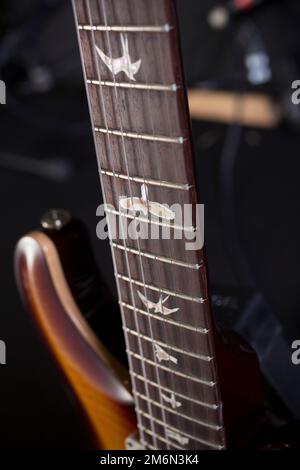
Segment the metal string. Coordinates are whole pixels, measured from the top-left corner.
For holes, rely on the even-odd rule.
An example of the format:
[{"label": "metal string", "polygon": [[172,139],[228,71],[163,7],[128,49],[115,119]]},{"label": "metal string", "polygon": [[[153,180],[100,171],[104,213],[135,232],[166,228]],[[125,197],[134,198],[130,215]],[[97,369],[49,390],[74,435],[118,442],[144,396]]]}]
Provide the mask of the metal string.
[{"label": "metal string", "polygon": [[[155,127],[153,118],[151,110],[152,109],[151,96],[151,92],[148,88],[145,93],[147,97],[151,130],[153,137],[155,134]],[[164,421],[166,421],[166,414],[163,401],[161,383],[158,384],[161,410],[162,416],[164,417]],[[155,149],[155,154],[159,156],[159,146],[157,141],[154,141],[153,146]],[[171,386],[170,388],[174,390],[175,388],[174,378],[172,373],[170,373],[170,380]],[[168,448],[173,445],[169,440],[168,436],[165,428],[165,438],[168,444]],[[141,36],[144,49],[146,52],[146,44],[144,35]],[[163,70],[161,66],[161,49],[159,46],[159,53],[160,61],[159,59],[160,70]],[[163,92],[163,97],[165,102],[168,102],[167,95],[168,92]],[[168,126],[169,134],[171,137],[171,130],[170,121],[168,121],[169,125]],[[176,423],[179,428],[178,424],[178,416],[174,414]],[[155,24],[159,24],[158,18],[155,14]],[[171,255],[171,251],[169,245],[171,244],[167,244],[169,253]],[[160,288],[160,295],[163,295],[163,292]],[[163,335],[167,340],[169,335]],[[164,272],[166,272],[166,268],[164,265],[163,268]],[[160,170],[159,173],[159,179],[164,180],[160,176]],[[158,368],[158,374],[160,378],[160,371]],[[153,53],[157,52],[153,48]],[[144,168],[143,164],[143,173],[145,173]],[[152,2],[153,6],[155,2]],[[168,344],[168,341],[165,342]],[[163,35],[166,33],[162,33]],[[161,80],[157,81],[160,82]],[[172,258],[172,256],[169,257]]]},{"label": "metal string", "polygon": [[[172,125],[171,124],[171,117],[169,101],[164,93],[164,100],[166,109],[167,107],[166,117],[168,124],[169,133],[171,134]],[[196,412],[195,407],[193,402],[189,402],[188,408],[190,412],[190,416],[197,416]],[[165,63],[163,60],[162,55],[161,48],[159,48],[158,60],[160,65],[161,71]],[[183,345],[185,344],[185,340],[186,336],[183,333],[182,329],[179,329],[179,335]],[[171,258],[176,258],[171,247],[171,242],[169,245],[169,254]],[[158,17],[157,6],[155,9],[155,17],[157,22]],[[180,430],[179,417],[176,417],[176,422]],[[171,376],[172,386],[174,383],[173,376]],[[192,422],[191,424],[194,430],[195,431],[195,426]],[[199,272],[197,270],[195,275],[199,276]],[[201,363],[199,368],[201,371]],[[176,388],[173,386],[173,391]],[[194,432],[195,436],[198,433]],[[184,151],[181,152],[184,154]],[[181,242],[184,243],[184,240]],[[171,27],[174,25],[170,25]],[[184,222],[183,225],[184,227]]]},{"label": "metal string", "polygon": [[[136,310],[135,297],[132,285],[132,279],[130,274],[130,282],[131,294],[133,302],[135,318],[135,325],[138,335],[139,347],[141,351],[143,351],[143,344],[142,346],[141,334]],[[128,162],[126,147],[124,136],[121,136],[123,153],[126,167],[126,171],[128,178],[130,197],[133,198],[132,187],[130,177]],[[117,90],[115,75],[113,74],[114,87],[115,97],[115,104],[117,105],[118,109],[120,128],[122,135],[124,130],[122,121],[118,89]],[[154,440],[156,449],[157,447],[157,441],[155,429],[154,425],[152,409],[152,405],[149,400],[148,407],[150,412],[149,415],[151,418],[150,422]],[[141,270],[142,277],[142,281],[144,285],[145,293],[146,289],[145,283],[143,266],[140,248],[139,240],[137,240],[138,243],[139,259]],[[107,16],[105,4],[105,0],[101,0],[102,8],[103,13],[104,17],[105,26],[108,27],[107,20]],[[111,45],[109,32],[107,30],[106,34],[108,45],[109,52],[109,56],[112,57],[112,49]],[[144,359],[143,360],[144,354],[142,352],[141,356],[142,360],[141,360],[143,372],[144,377],[147,377]],[[126,263],[127,269],[130,273],[130,269],[127,253],[125,249]],[[149,397],[149,387],[147,383],[146,388],[147,397],[151,398]],[[126,249],[125,237],[124,238],[124,243]],[[126,326],[126,318],[124,324]],[[136,414],[140,417],[139,413]]]},{"label": "metal string", "polygon": [[[108,131],[107,115],[101,82],[101,78],[100,69],[95,47],[96,44],[94,31],[93,27],[91,31],[92,43],[92,51],[94,62],[96,68],[98,81],[99,81],[99,88],[97,87],[99,101],[102,106],[102,111],[105,124],[105,127]],[[86,9],[88,14],[89,25],[93,26],[93,21],[90,4],[90,0],[85,0]],[[126,263],[128,271],[128,275],[130,280],[130,287],[132,291],[131,274],[128,259],[126,255]],[[116,280],[117,286],[119,299],[122,300],[122,296],[118,278]],[[123,325],[126,325],[124,310],[122,305],[120,305]],[[129,350],[129,341],[127,332],[124,329],[124,333],[126,346]],[[107,133],[106,135],[108,143],[108,147],[110,155],[112,147],[110,141],[110,135]],[[115,273],[117,269],[117,264],[113,248],[112,253],[114,267]],[[133,390],[137,391],[136,381],[135,377],[131,377],[132,382]],[[131,370],[134,370],[131,356],[128,354],[128,359]],[[113,169],[113,173],[115,173],[114,164],[114,159],[110,158]],[[104,202],[106,205],[105,195],[105,191],[103,191],[103,196]],[[108,217],[108,226],[110,232],[110,222]],[[141,341],[139,341],[139,348],[141,353]],[[111,185],[114,193],[115,188],[114,185]],[[99,164],[101,169],[101,163],[99,158]],[[143,441],[144,439],[143,432],[142,434]],[[102,184],[103,190],[105,186]],[[137,416],[138,421],[140,416]],[[125,236],[124,238],[124,244],[125,242]],[[143,354],[140,355],[143,357]]]},{"label": "metal string", "polygon": [[[145,92],[147,97],[148,105],[148,113],[150,118],[152,134],[154,137],[155,133],[155,128],[153,118],[151,111],[151,105],[152,107],[151,98],[151,92],[149,88]],[[157,369],[157,373],[159,378],[158,386],[159,392],[159,400],[161,407],[161,411],[164,421],[166,422],[164,403],[161,394],[162,390],[160,382],[160,369]],[[146,183],[144,159],[140,158],[139,160],[142,164],[142,174]],[[159,155],[158,143],[154,139],[153,144],[155,151],[156,155]],[[143,46],[144,51],[146,51],[146,44],[145,39],[143,34],[141,35]],[[165,438],[168,444],[168,446],[172,446],[172,442],[170,442],[167,435],[165,433]],[[131,17],[132,15],[132,8],[129,1],[128,4],[128,10],[131,11]],[[142,142],[138,141],[138,145],[141,155],[141,143]],[[173,376],[171,372],[171,382],[174,386]],[[159,26],[159,23],[156,16],[155,24]],[[149,207],[149,203],[148,194],[146,195],[148,207]],[[151,339],[154,340],[152,333],[150,331]],[[169,124],[169,135],[171,135],[171,130]],[[163,93],[164,99],[168,92]],[[149,317],[149,324],[152,320],[152,317]],[[147,298],[147,289],[145,289],[145,294]],[[147,305],[147,311],[149,315],[149,308]],[[154,352],[155,362],[157,363],[156,357]],[[146,85],[150,85],[146,79]],[[160,294],[163,294],[162,290],[160,290]],[[139,94],[139,97],[142,97],[142,94]],[[176,415],[176,423],[178,421]],[[161,58],[161,51],[159,47],[160,53]],[[138,15],[138,9],[137,11],[137,17]],[[137,50],[137,47],[134,48]]]},{"label": "metal string", "polygon": [[[133,197],[131,182],[128,164],[126,146],[124,136],[122,136],[122,143],[126,166],[126,170],[128,178],[130,193],[130,197]],[[138,250],[139,254],[139,260],[141,271],[143,287],[145,296],[147,297],[147,290],[145,282],[144,268],[141,254],[140,245],[139,239],[137,239]],[[121,115],[120,102],[118,98],[118,90],[116,86],[114,88],[116,98],[116,102],[119,109],[120,121],[120,129],[123,134],[123,127]],[[154,341],[151,316],[150,318],[149,314],[149,308],[147,304],[147,311],[148,315],[147,318],[150,332],[150,336],[153,343]],[[157,365],[157,359],[154,353],[155,371],[158,384],[161,388],[159,371]],[[105,4],[104,0],[101,0],[105,19],[105,26],[107,26],[107,17],[105,8]],[[110,57],[112,57],[112,50],[109,35],[108,31],[107,34],[109,50]],[[165,415],[165,411],[162,407],[163,415],[163,420],[167,426]],[[116,82],[115,77],[113,73],[114,84]],[[166,439],[168,442],[168,449],[171,443]],[[138,144],[140,149],[140,143],[138,139]],[[162,400],[160,396],[161,406],[162,404]],[[147,205],[149,202],[147,199]],[[152,406],[150,402],[151,408]]]}]

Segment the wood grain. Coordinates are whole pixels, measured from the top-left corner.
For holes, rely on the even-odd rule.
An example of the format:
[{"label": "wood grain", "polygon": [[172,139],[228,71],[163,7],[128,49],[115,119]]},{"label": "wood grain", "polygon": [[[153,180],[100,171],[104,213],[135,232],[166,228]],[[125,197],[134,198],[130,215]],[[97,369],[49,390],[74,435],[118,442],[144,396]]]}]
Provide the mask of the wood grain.
[{"label": "wood grain", "polygon": [[67,285],[54,245],[48,237],[41,233],[35,232],[20,240],[16,250],[16,271],[19,287],[24,299],[50,350],[60,367],[71,389],[75,394],[81,407],[82,415],[88,419],[89,427],[92,431],[91,444],[98,449],[125,449],[125,438],[135,430],[136,426],[134,413],[131,406],[132,398],[122,383],[126,373],[109,354],[94,335],[78,310]]}]

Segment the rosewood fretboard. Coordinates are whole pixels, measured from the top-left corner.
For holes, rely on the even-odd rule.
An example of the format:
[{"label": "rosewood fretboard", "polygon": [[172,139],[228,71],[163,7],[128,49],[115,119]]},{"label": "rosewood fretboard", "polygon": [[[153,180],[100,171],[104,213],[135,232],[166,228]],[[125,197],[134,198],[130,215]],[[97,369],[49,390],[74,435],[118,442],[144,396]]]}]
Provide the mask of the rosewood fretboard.
[{"label": "rosewood fretboard", "polygon": [[[197,204],[188,114],[183,80],[174,1],[168,0],[75,0],[74,4],[85,78],[104,197],[109,214],[120,218],[119,203],[122,197],[141,197],[142,183],[148,188],[147,200],[163,204]],[[225,447],[225,436],[221,409],[214,348],[214,339],[203,251],[186,251],[184,240],[175,240],[173,235],[170,240],[154,239],[125,240],[119,239],[111,240],[134,396],[141,442],[147,449],[220,449]],[[144,214],[139,224],[149,225]],[[117,62],[111,59],[123,58]]]}]

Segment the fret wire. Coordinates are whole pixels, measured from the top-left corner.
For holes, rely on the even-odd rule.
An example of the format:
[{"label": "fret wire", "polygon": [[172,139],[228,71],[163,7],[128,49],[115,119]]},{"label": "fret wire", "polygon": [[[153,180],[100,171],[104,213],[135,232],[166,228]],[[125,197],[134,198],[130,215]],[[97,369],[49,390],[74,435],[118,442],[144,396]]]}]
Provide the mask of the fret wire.
[{"label": "fret wire", "polygon": [[148,342],[153,342],[153,341],[157,344],[163,347],[179,353],[182,354],[207,362],[212,362],[214,358],[210,356],[205,356],[190,352],[186,351],[182,349],[168,344],[159,340],[154,339],[150,338],[145,335],[141,334],[139,334],[135,331],[129,328],[125,327],[122,328],[128,333],[135,336],[139,336],[144,340]]},{"label": "fret wire", "polygon": [[169,264],[182,267],[187,268],[194,270],[199,270],[202,266],[198,264],[193,264],[169,258],[162,256],[154,255],[153,253],[145,252],[139,252],[138,250],[119,244],[113,242],[113,243],[110,244],[115,248],[135,255],[140,255],[147,258],[157,261],[163,262]]},{"label": "fret wire", "polygon": [[169,189],[176,189],[180,190],[189,191],[192,187],[191,185],[187,184],[178,184],[165,181],[156,180],[142,177],[134,176],[130,176],[120,173],[116,173],[112,171],[102,169],[101,173],[106,176],[113,177],[129,181],[133,181],[139,183],[143,183],[150,186],[154,186],[161,187]]},{"label": "fret wire", "polygon": [[156,83],[150,84],[142,83],[134,82],[136,83],[126,82],[115,82],[107,80],[101,80],[101,81],[93,79],[87,79],[85,83],[92,85],[111,87],[123,88],[128,89],[147,90],[158,91],[175,92],[180,88],[176,84],[166,85]]},{"label": "fret wire", "polygon": [[186,139],[182,136],[176,137],[171,137],[160,135],[153,135],[149,134],[139,133],[128,131],[122,131],[118,129],[108,129],[96,126],[94,129],[98,133],[114,135],[120,137],[124,137],[134,139],[139,139],[148,141],[152,141],[168,143],[173,144],[183,144]]},{"label": "fret wire", "polygon": [[180,225],[161,222],[162,221],[157,221],[153,219],[149,219],[141,216],[136,216],[123,212],[121,212],[115,209],[111,209],[107,204],[105,207],[106,214],[107,213],[130,219],[149,224],[157,225],[158,226],[172,229],[181,231],[195,233],[195,228],[193,227],[185,227]]},{"label": "fret wire", "polygon": [[186,300],[193,301],[193,302],[203,304],[207,299],[200,298],[196,297],[194,297],[181,293],[176,292],[163,288],[159,288],[153,285],[147,284],[145,284],[140,281],[132,279],[129,279],[128,277],[118,273],[114,273],[117,278],[122,280],[126,282],[131,282],[131,283],[142,287],[145,286],[147,290],[148,289],[157,292],[161,293]]},{"label": "fret wire", "polygon": [[135,307],[127,303],[120,301],[119,300],[120,305],[121,305],[126,308],[131,310],[135,310],[138,313],[144,315],[148,315],[159,321],[165,322],[165,323],[192,331],[197,332],[195,333],[205,334],[205,335],[209,333],[209,330],[205,328],[196,327],[169,319],[149,313],[149,314],[145,311],[141,309]]},{"label": "fret wire", "polygon": [[119,25],[99,25],[79,24],[78,29],[82,31],[91,31],[110,32],[108,31],[115,32],[142,32],[151,33],[149,32],[158,33],[167,33],[172,30],[172,26],[168,24],[160,25],[157,26],[153,25],[129,25],[125,26]]},{"label": "fret wire", "polygon": [[127,348],[127,353],[136,359],[144,362],[150,365],[158,368],[165,371],[183,378],[199,383],[208,387],[212,388],[216,386],[216,382],[212,381],[209,381],[180,372],[162,365],[143,357],[136,353],[128,349]]},{"label": "fret wire", "polygon": [[[138,424],[137,427],[138,429],[147,434],[159,440],[168,445],[170,445],[170,441],[169,441],[162,436],[157,434]],[[185,449],[172,442],[171,444],[173,448],[180,450],[185,450]]]},{"label": "fret wire", "polygon": [[[201,443],[201,444],[220,450],[224,449],[224,446],[222,445],[210,442],[192,435],[186,432],[176,428],[173,426],[167,423],[167,427],[173,431],[183,436]],[[137,408],[135,408],[136,412],[142,415],[143,416],[147,419],[151,419],[158,424],[162,426],[166,425],[160,420],[156,418],[152,417],[146,413],[142,411]]]},{"label": "fret wire", "polygon": [[150,401],[153,405],[158,407],[163,408],[168,412],[176,415],[180,417],[188,420],[200,425],[214,430],[219,431],[223,429],[222,426],[218,425],[214,425],[210,423],[207,423],[192,417],[163,405],[152,399],[147,397],[144,395],[136,391],[133,391],[133,394],[137,396],[139,398],[145,401]]},{"label": "fret wire", "polygon": [[161,389],[167,393],[171,393],[169,394],[175,393],[176,397],[193,402],[194,404],[217,411],[219,409],[219,405],[215,404],[211,404],[188,397],[185,395],[183,395],[177,391],[175,392],[169,388],[164,386],[158,386],[158,384],[136,373],[137,372],[130,371],[130,375],[131,375],[141,381],[147,383],[152,386],[156,388]]}]

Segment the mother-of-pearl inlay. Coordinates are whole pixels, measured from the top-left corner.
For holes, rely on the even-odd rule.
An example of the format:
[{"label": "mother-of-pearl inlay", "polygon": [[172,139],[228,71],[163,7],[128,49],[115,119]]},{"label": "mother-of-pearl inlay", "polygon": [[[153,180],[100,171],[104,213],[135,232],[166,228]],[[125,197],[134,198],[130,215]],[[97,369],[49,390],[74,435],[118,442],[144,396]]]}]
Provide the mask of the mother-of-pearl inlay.
[{"label": "mother-of-pearl inlay", "polygon": [[170,397],[169,397],[163,393],[161,393],[161,396],[164,401],[169,404],[170,404],[173,409],[174,409],[178,408],[182,406],[182,403],[177,400],[174,393],[172,393]]},{"label": "mother-of-pearl inlay", "polygon": [[178,360],[176,357],[172,356],[166,352],[163,348],[156,343],[154,343],[154,348],[156,356],[160,363],[161,362],[165,361],[168,362],[172,362],[177,365],[178,364]]},{"label": "mother-of-pearl inlay", "polygon": [[122,210],[137,212],[142,212],[146,217],[149,213],[159,218],[170,221],[175,219],[175,212],[170,209],[164,205],[156,202],[150,201],[148,197],[148,188],[144,183],[141,187],[141,197],[131,197],[121,196],[119,200],[119,204]]},{"label": "mother-of-pearl inlay", "polygon": [[166,296],[163,300],[163,296],[161,295],[157,303],[151,301],[147,299],[147,297],[143,295],[140,291],[137,291],[138,295],[140,298],[143,304],[150,310],[154,310],[155,313],[160,313],[164,315],[169,315],[178,311],[180,309],[178,308],[170,309],[164,306],[164,303],[168,300],[170,296]]},{"label": "mother-of-pearl inlay", "polygon": [[134,75],[136,75],[140,68],[141,64],[141,60],[135,61],[137,62],[132,62],[130,56],[129,52],[128,39],[127,35],[120,34],[123,53],[121,57],[117,58],[112,58],[108,56],[96,45],[96,50],[99,56],[104,63],[115,76],[121,72],[124,72],[130,80],[135,81]]},{"label": "mother-of-pearl inlay", "polygon": [[166,436],[176,441],[180,444],[182,445],[186,445],[189,443],[189,439],[187,437],[183,436],[179,433],[176,432],[171,429],[166,429]]}]

